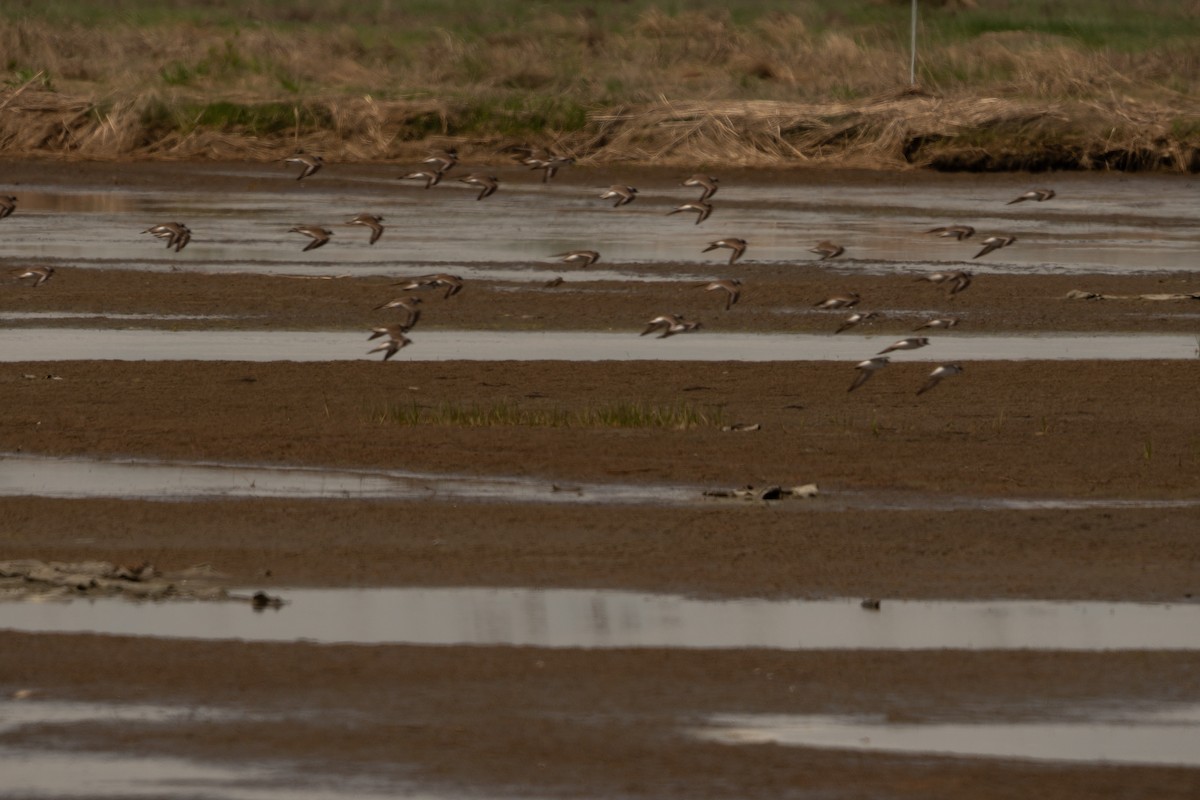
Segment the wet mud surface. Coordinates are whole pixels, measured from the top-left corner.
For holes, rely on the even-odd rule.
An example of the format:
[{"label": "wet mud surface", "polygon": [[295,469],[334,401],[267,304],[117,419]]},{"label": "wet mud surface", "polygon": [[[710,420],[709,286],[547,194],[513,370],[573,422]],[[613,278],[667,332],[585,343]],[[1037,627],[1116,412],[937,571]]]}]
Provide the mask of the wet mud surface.
[{"label": "wet mud surface", "polygon": [[[708,489],[817,483],[819,497],[778,502],[704,498],[695,504],[545,503],[457,497],[172,499],[0,495],[3,558],[152,564],[167,572],[208,564],[232,585],[284,594],[288,587],[429,586],[605,588],[719,597],[984,598],[1196,602],[1200,479],[1200,360],[967,362],[964,373],[916,396],[937,359],[936,345],[904,354],[853,393],[854,361],[735,362],[404,361],[368,361],[366,337],[399,278],[434,270],[418,259],[378,266],[378,274],[319,280],[142,263],[140,231],[160,219],[129,218],[129,264],[55,254],[56,277],[39,288],[11,283],[0,294],[0,312],[114,314],[53,325],[166,329],[361,331],[362,360],[341,362],[17,361],[0,365],[0,389],[7,400],[0,449],[7,454],[329,469],[400,470],[431,476],[519,479],[550,490],[605,483]],[[0,656],[0,690],[37,692],[24,702],[144,703],[225,709],[259,716],[147,726],[119,721],[97,726],[35,725],[0,734],[6,752],[64,750],[180,757],[221,765],[293,765],[274,788],[367,776],[348,796],[410,788],[435,796],[672,797],[1041,797],[1196,796],[1200,774],[1190,768],[872,753],[703,741],[689,732],[713,714],[882,714],[887,720],[1013,721],[1195,703],[1200,693],[1192,654],[1173,652],[820,652],[637,650],[212,642],[90,635],[6,633]],[[451,299],[428,293],[412,348],[429,329],[618,331],[635,338],[648,317],[669,310],[704,316],[707,332],[832,332],[844,315],[811,308],[828,294],[856,290],[885,313],[870,332],[906,337],[925,314],[962,314],[959,330],[1197,333],[1195,301],[1067,300],[1072,288],[1117,296],[1196,291],[1194,273],[1159,263],[1142,272],[983,271],[956,297],[883,262],[705,264],[663,258],[648,267],[631,259],[620,267],[655,279],[541,286],[559,267],[538,265],[527,281],[485,275],[514,261],[480,261],[480,277]],[[406,423],[397,410],[466,407],[546,414],[636,402],[701,410],[709,422],[691,427]],[[8,180],[143,190],[165,211],[195,165],[112,166],[16,164]],[[202,178],[196,189],[272,193],[289,175]],[[727,313],[692,278],[742,277],[743,300]],[[931,178],[858,175],[845,178],[849,188],[885,194]],[[1169,239],[1194,223],[1168,207],[1150,225]],[[363,174],[334,185],[358,206],[372,194]],[[308,277],[345,273],[331,244],[326,263],[297,270]],[[34,263],[20,242],[2,254],[9,266]],[[878,508],[845,502],[857,496],[902,499]],[[673,197],[668,175],[651,174],[647,184]],[[1011,175],[998,179],[997,196],[1024,187]],[[123,319],[116,314],[179,315],[203,319]],[[799,252],[827,234],[805,227]],[[39,327],[45,320],[4,319],[5,327]],[[1003,507],[1009,498],[1061,504]]]}]

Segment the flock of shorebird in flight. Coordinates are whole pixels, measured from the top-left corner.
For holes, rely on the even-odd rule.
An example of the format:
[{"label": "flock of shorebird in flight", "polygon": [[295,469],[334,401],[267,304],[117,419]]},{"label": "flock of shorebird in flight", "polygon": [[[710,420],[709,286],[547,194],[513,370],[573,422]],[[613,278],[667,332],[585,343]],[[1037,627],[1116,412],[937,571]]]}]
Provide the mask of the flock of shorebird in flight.
[{"label": "flock of shorebird in flight", "polygon": [[[368,340],[386,337],[384,341],[367,352],[383,352],[385,362],[411,342],[407,335],[421,318],[419,296],[399,297],[377,306],[375,310],[396,310],[404,314],[402,321],[372,328]],[[856,364],[857,375],[847,391],[853,392],[890,363],[889,353],[923,348],[931,343],[927,336],[912,336],[897,341],[874,356]],[[710,201],[721,183],[716,177],[697,173],[682,181],[681,186],[700,189],[700,197],[669,210],[668,214],[695,213],[697,225],[708,219],[714,209]],[[422,181],[426,190],[438,185],[459,162],[457,150],[450,148],[425,158],[421,167],[402,175],[398,179]],[[548,182],[561,169],[574,163],[574,159],[523,146],[516,146],[507,150],[522,154],[520,162],[543,173],[542,182]],[[702,329],[702,323],[677,314],[664,314],[649,320],[640,336],[655,332],[662,338]],[[465,281],[459,276],[444,273],[423,276],[396,284],[405,292],[428,288],[444,289],[443,298],[450,298],[462,290]],[[142,231],[166,242],[167,248],[179,252],[191,241],[192,231],[181,222],[165,222]],[[974,276],[966,269],[926,274],[916,279],[946,286],[951,297],[969,288]],[[495,175],[474,171],[456,180],[478,188],[477,201],[494,195],[501,184]],[[324,246],[335,233],[324,225],[300,224],[287,231],[309,237],[305,252]],[[741,297],[741,280],[730,278],[700,284],[701,289],[725,293],[724,310],[729,310]],[[374,245],[384,233],[383,218],[365,211],[342,224],[370,229],[369,244]],[[711,241],[703,251],[730,250],[729,265],[739,261],[749,246],[745,239],[732,237]],[[308,179],[325,165],[323,157],[312,154],[298,154],[284,160],[301,168],[296,180]],[[939,364],[916,392],[918,396],[935,387],[943,379],[964,373],[961,364]],[[931,228],[924,233],[961,242],[975,235],[975,228],[964,223]],[[626,185],[612,185],[598,197],[613,201],[614,209],[636,201],[639,189]],[[15,280],[31,279],[34,287],[44,284],[56,273],[51,266],[34,266],[13,271]],[[553,255],[563,263],[587,267],[601,259],[595,250],[572,250]],[[814,305],[820,309],[851,309],[861,301],[858,293],[832,296]],[[981,241],[982,247],[972,258],[978,258],[1017,241],[1012,235],[991,235]],[[809,250],[822,262],[842,255],[846,248],[824,239]],[[834,333],[841,333],[857,325],[879,317],[879,313],[856,311],[847,316]],[[1008,205],[1028,201],[1043,202],[1056,196],[1053,189],[1035,188],[1009,201]],[[955,316],[928,320],[914,330],[950,329],[960,322]],[[11,215],[17,207],[17,197],[0,194],[0,220]],[[548,287],[558,286],[564,280],[560,276],[544,284]]]}]

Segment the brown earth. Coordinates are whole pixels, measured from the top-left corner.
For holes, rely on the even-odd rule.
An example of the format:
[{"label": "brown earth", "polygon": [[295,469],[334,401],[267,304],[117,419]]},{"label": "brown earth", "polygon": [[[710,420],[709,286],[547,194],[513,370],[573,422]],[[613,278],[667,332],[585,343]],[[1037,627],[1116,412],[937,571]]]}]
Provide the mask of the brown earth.
[{"label": "brown earth", "polygon": [[[720,488],[816,482],[823,497],[767,503],[704,499],[683,507],[551,506],[529,503],[257,500],[174,503],[0,497],[0,556],[62,560],[148,561],[167,571],[207,561],[236,584],[256,587],[430,585],[609,587],[723,596],[1102,599],[1187,602],[1200,588],[1200,510],[1195,505],[1039,510],[920,508],[945,497],[1194,501],[1200,493],[1200,360],[1118,362],[981,362],[920,398],[914,395],[930,365],[899,362],[850,395],[851,365],[832,363],[378,363],[31,362],[0,364],[0,451],[53,455],[115,456],[527,476],[550,485],[598,481]],[[41,697],[222,707],[283,717],[157,727],[125,724],[21,729],[21,745],[157,753],[228,762],[297,761],[315,772],[411,780],[432,788],[539,796],[716,797],[1195,797],[1200,773],[1184,769],[866,754],[768,746],[723,746],[690,739],[681,732],[713,712],[876,713],[898,720],[1012,720],[1200,699],[1200,674],[1187,653],[611,651],[223,643],[9,633],[0,652],[0,689],[38,688]],[[0,293],[0,310],[86,310],[102,288],[109,311],[257,313],[266,317],[235,323],[256,327],[341,329],[368,326],[386,280],[297,281],[281,278],[140,273],[64,267],[46,290]],[[1187,277],[986,277],[953,301],[994,330],[1189,330],[1178,304],[1067,301],[1068,288],[1120,293],[1188,290]],[[378,419],[387,403],[500,405],[567,410],[621,401],[690,405],[763,430],[502,426],[407,425]],[[630,295],[621,285],[600,286],[585,300],[537,289],[500,292],[483,281],[427,315],[430,326],[601,329]],[[807,268],[799,284],[781,268],[754,269],[755,291],[728,315],[712,314],[731,330],[825,330],[833,316],[771,313],[846,287],[844,274]],[[899,276],[857,277],[853,286],[911,303],[937,290]],[[906,500],[912,510],[829,510],[851,495]],[[651,285],[648,307],[696,289]],[[907,331],[909,320],[886,320],[877,330]]]}]

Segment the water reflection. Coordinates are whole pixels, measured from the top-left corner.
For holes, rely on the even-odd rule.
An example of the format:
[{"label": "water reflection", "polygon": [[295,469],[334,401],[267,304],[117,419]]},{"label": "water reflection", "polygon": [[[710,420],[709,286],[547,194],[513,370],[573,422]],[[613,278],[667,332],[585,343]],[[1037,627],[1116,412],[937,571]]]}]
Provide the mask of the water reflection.
[{"label": "water reflection", "polygon": [[196,602],[135,603],[119,599],[77,600],[73,602],[0,603],[0,628],[32,632],[88,632],[115,635],[258,641],[309,641],[321,643],[530,646],[560,648],[765,648],[789,650],[861,649],[1070,650],[1200,650],[1200,604],[1162,605],[1127,603],[1016,601],[883,601],[879,611],[865,611],[857,600],[703,600],[678,596],[603,590],[448,588],[274,590],[287,602],[281,610],[255,614],[242,605]]},{"label": "water reflection", "polygon": [[[423,330],[413,335],[413,346],[404,348],[384,369],[406,361],[528,361],[551,360],[580,361],[634,360],[715,361],[858,361],[895,341],[895,335],[868,336],[809,334],[772,334],[700,333],[663,340],[626,333],[563,331],[540,332]],[[0,362],[82,360],[321,361],[378,360],[378,356],[368,355],[365,332],[269,331],[171,331],[29,327],[0,329]],[[932,338],[931,346],[911,354],[895,354],[895,361],[1076,360],[1195,359],[1197,346],[1195,337],[1183,335],[1080,335],[1047,333],[1031,335],[945,335]]]},{"label": "water reflection", "polygon": [[892,723],[876,717],[718,715],[711,720],[711,725],[695,732],[701,738],[733,745],[771,744],[859,751],[1079,762],[1102,762],[1200,767],[1200,706],[1188,706],[1155,713],[1128,713],[1084,720],[970,723]]},{"label": "water reflection", "polygon": [[[132,191],[118,186],[104,192],[36,187],[20,192],[21,212],[6,221],[6,253],[13,258],[37,258],[79,266],[119,263],[134,269],[275,272],[307,265],[341,265],[361,274],[397,274],[478,263],[478,276],[503,280],[490,271],[547,262],[551,254],[569,249],[594,249],[603,253],[602,267],[634,264],[660,271],[663,265],[690,264],[689,272],[718,271],[723,260],[702,253],[708,240],[734,232],[751,242],[746,262],[801,264],[813,261],[806,248],[836,230],[854,270],[932,269],[969,261],[979,272],[1152,272],[1197,270],[1190,246],[1200,235],[1193,187],[1170,176],[1085,176],[1061,186],[1054,202],[1006,207],[1010,184],[977,179],[970,185],[957,180],[847,185],[757,183],[747,174],[723,187],[718,210],[701,228],[666,213],[684,197],[680,190],[645,191],[636,204],[617,210],[597,198],[601,186],[527,184],[519,171],[487,203],[475,203],[469,187],[453,185],[426,191],[400,185],[393,179],[365,179],[339,187],[286,185],[290,175],[230,166],[216,171],[276,186],[268,191]],[[966,219],[981,231],[1017,234],[1018,245],[975,262],[973,244],[937,241],[923,234],[930,226]],[[166,219],[180,219],[194,230],[193,242],[184,252],[168,255],[140,231]],[[390,227],[376,247],[340,223],[365,209],[381,214]],[[299,223],[330,225],[336,234],[330,246],[307,254],[288,229]],[[451,236],[430,235],[447,228],[447,219],[456,221]],[[71,226],[64,228],[56,217],[70,213]]]}]

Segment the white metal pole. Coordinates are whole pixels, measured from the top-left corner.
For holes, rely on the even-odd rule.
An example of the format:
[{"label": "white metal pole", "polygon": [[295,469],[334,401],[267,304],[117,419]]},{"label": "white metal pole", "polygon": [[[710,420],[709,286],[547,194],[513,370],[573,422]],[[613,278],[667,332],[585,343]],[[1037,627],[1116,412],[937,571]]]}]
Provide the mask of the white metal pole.
[{"label": "white metal pole", "polygon": [[911,51],[910,74],[910,85],[916,85],[915,75],[916,57],[917,35],[918,0],[912,0],[911,13]]}]

